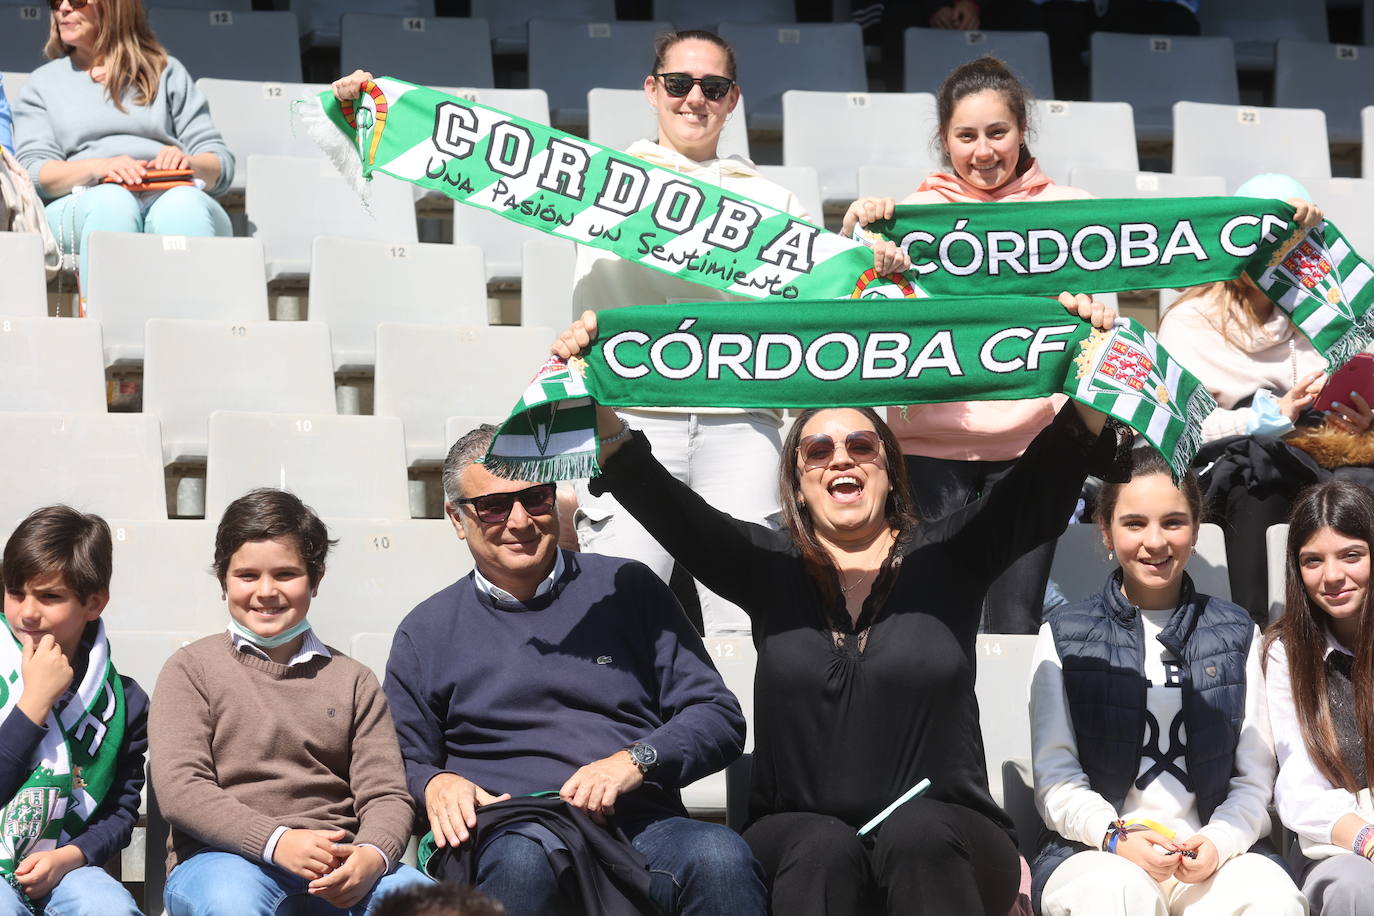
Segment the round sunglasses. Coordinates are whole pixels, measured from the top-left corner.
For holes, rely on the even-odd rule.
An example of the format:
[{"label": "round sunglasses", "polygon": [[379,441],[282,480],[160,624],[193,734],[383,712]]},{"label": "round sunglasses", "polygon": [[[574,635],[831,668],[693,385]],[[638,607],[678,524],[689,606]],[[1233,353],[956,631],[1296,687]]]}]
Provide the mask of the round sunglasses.
[{"label": "round sunglasses", "polygon": [[478,519],[485,523],[505,523],[517,501],[523,506],[526,513],[531,516],[542,516],[550,514],[554,509],[556,501],[556,483],[545,483],[532,486],[522,490],[506,493],[496,493],[456,499],[456,504],[471,504]]},{"label": "round sunglasses", "polygon": [[733,79],[714,75],[697,78],[683,72],[671,72],[667,73],[653,73],[654,78],[662,80],[665,91],[672,97],[679,98],[687,96],[691,91],[694,85],[699,84],[704,98],[713,101],[718,101],[725,97],[735,84]]},{"label": "round sunglasses", "polygon": [[837,447],[842,447],[852,463],[859,464],[876,463],[881,455],[881,441],[876,431],[870,430],[855,430],[846,436],[841,446],[837,446],[832,437],[825,434],[818,434],[805,437],[799,444],[798,451],[806,471],[829,466]]}]

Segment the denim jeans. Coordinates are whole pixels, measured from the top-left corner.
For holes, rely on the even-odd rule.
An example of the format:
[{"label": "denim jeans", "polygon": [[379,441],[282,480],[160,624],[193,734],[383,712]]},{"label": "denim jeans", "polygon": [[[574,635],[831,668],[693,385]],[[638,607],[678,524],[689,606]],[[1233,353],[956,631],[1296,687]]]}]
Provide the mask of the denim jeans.
[{"label": "denim jeans", "polygon": [[[664,912],[678,916],[760,916],[767,913],[767,897],[762,872],[742,838],[724,826],[678,817],[657,820],[632,838],[632,844],[645,857],[651,876],[651,897]],[[523,836],[510,834],[491,841],[478,863],[477,884],[480,890],[502,901],[509,916],[571,916],[580,912],[578,905],[561,895],[555,874],[538,843]]]},{"label": "denim jeans", "polygon": [[46,205],[44,213],[63,253],[79,252],[79,272],[82,296],[86,295],[90,280],[87,269],[87,239],[92,232],[101,231],[133,233],[141,232],[199,237],[232,235],[232,227],[228,216],[219,203],[201,190],[191,187],[173,188],[161,193],[147,192],[135,194],[115,184],[100,184],[52,201]]},{"label": "denim jeans", "polygon": [[[46,916],[140,916],[140,910],[128,892],[121,884],[102,869],[95,866],[83,866],[68,873],[46,899],[37,901],[37,912]],[[18,894],[6,883],[0,881],[0,916],[30,916],[30,912],[21,901]]]},{"label": "denim jeans", "polygon": [[[236,854],[219,851],[205,851],[179,863],[168,877],[164,892],[165,908],[170,916],[325,916],[345,912],[308,893],[308,881],[276,867],[260,865]],[[347,912],[352,916],[369,916],[386,893],[419,884],[428,884],[432,881],[410,866],[400,864],[376,882],[372,890]]]}]

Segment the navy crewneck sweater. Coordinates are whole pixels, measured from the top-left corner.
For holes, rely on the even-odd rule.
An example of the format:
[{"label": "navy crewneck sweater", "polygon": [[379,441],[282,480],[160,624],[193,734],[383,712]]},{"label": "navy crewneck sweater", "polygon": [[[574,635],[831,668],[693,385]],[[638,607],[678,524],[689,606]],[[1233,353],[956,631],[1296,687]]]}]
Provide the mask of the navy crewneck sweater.
[{"label": "navy crewneck sweater", "polygon": [[498,606],[476,589],[471,573],[423,602],[408,615],[396,631],[384,683],[406,767],[408,786],[423,812],[425,785],[439,772],[454,772],[494,794],[526,794],[558,789],[577,769],[640,740],[654,745],[660,760],[645,785],[617,803],[619,819],[684,814],[678,788],[731,763],[742,751],[746,725],[737,700],[724,685],[672,593],[645,565],[598,555],[565,553],[566,571],[550,592],[516,608]]}]

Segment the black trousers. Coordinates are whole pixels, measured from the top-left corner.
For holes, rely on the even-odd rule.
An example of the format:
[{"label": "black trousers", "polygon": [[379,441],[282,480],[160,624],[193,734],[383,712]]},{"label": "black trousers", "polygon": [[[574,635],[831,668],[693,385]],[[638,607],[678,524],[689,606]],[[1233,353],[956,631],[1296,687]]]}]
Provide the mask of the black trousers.
[{"label": "black trousers", "polygon": [[[1015,461],[964,461],[906,454],[905,459],[914,502],[919,517],[934,519],[948,514],[972,502],[988,490],[1014,466]],[[1056,542],[1050,541],[1022,555],[991,585],[985,600],[985,631],[991,633],[1032,635],[1037,633],[1042,622],[1044,599]]]},{"label": "black trousers", "polygon": [[797,812],[764,816],[747,829],[743,835],[771,883],[771,913],[781,916],[1005,916],[1019,891],[1020,867],[1017,849],[1002,828],[969,808],[920,797],[903,805],[870,836],[858,838],[854,827],[827,815]]}]

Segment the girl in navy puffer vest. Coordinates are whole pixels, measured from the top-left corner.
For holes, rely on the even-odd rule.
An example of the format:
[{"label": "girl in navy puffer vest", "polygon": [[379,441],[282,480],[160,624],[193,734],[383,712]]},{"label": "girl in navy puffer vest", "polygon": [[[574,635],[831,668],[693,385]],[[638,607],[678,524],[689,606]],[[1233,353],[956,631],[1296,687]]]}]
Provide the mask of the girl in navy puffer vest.
[{"label": "girl in navy puffer vest", "polygon": [[1184,570],[1199,532],[1200,492],[1192,475],[1176,487],[1163,460],[1153,450],[1137,450],[1129,483],[1105,486],[1097,512],[1105,544],[1120,563],[1098,595],[1051,612],[1041,632],[1032,669],[1031,706],[1036,804],[1048,829],[1032,867],[1037,910],[1048,916],[1149,916],[1307,913],[1302,896],[1282,867],[1251,848],[1269,833],[1268,804],[1276,771],[1260,683],[1259,636],[1246,611],[1228,601],[1198,593]]}]

